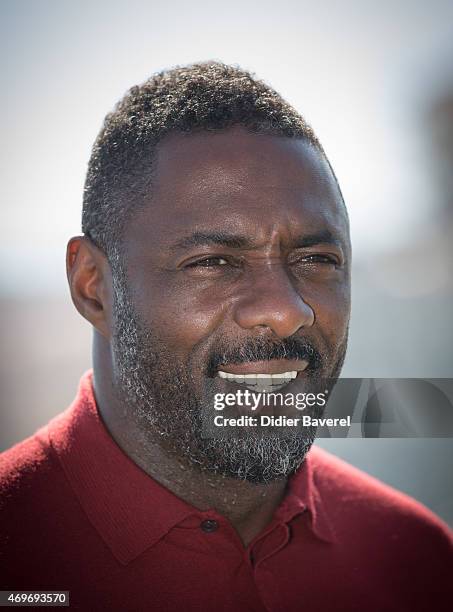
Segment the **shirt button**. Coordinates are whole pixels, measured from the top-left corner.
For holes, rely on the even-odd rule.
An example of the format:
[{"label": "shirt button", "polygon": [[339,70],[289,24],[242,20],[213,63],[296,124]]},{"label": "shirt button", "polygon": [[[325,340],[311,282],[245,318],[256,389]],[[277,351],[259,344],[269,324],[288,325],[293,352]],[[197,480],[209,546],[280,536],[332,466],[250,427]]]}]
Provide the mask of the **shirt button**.
[{"label": "shirt button", "polygon": [[218,528],[219,526],[217,521],[212,519],[208,519],[203,521],[202,521],[200,525],[201,529],[206,533],[210,533],[215,532]]}]

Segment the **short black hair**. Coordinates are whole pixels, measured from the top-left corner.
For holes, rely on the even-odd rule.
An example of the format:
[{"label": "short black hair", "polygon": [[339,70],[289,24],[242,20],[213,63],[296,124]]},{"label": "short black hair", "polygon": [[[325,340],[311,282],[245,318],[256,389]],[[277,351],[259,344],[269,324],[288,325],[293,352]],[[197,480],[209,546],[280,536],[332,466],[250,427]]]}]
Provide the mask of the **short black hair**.
[{"label": "short black hair", "polygon": [[94,144],[89,162],[84,191],[82,222],[82,230],[111,260],[117,257],[125,224],[131,213],[150,192],[152,180],[152,162],[157,144],[167,134],[177,132],[218,131],[241,125],[251,132],[305,139],[324,152],[313,131],[300,114],[294,109],[272,88],[245,70],[218,62],[210,61],[171,69],[157,73],[141,85],[132,87],[105,118],[103,126]]}]

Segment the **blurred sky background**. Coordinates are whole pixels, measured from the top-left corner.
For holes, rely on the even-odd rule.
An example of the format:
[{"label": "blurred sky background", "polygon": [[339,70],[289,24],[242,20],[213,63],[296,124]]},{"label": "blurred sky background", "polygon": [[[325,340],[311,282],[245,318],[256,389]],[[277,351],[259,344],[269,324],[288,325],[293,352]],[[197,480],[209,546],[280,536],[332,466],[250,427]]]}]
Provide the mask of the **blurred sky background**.
[{"label": "blurred sky background", "polygon": [[[453,2],[347,0],[342,2],[272,1],[187,2],[29,0],[0,2],[2,86],[0,119],[3,145],[0,150],[2,231],[0,244],[1,368],[1,450],[32,432],[71,402],[81,372],[90,366],[90,329],[71,306],[65,278],[64,255],[68,237],[79,232],[83,182],[91,147],[105,115],[128,88],[159,69],[200,60],[217,59],[249,69],[277,89],[313,125],[334,167],[350,212],[353,247],[353,308],[349,351],[343,375],[354,377],[453,377],[452,297],[453,225]],[[453,524],[453,440],[325,440],[320,444],[420,499]]]}]

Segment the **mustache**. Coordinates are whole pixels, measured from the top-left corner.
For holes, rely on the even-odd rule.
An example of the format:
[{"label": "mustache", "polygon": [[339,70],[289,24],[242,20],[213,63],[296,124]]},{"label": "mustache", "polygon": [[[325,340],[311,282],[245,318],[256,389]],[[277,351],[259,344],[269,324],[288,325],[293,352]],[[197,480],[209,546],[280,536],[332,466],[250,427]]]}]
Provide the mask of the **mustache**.
[{"label": "mustache", "polygon": [[307,370],[318,370],[322,365],[322,357],[319,351],[308,341],[302,338],[293,337],[281,340],[274,340],[262,338],[251,339],[244,342],[239,346],[226,347],[217,351],[210,356],[208,363],[208,374],[211,376],[215,375],[220,366],[224,366],[230,364],[240,364],[246,362],[268,361],[278,359],[289,359],[306,360],[308,364]]}]

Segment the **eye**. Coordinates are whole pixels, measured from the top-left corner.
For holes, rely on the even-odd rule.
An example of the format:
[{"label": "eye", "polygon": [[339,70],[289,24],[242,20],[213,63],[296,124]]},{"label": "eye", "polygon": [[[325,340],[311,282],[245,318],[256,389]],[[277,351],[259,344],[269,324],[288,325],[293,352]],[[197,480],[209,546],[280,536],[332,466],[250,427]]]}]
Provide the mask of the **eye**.
[{"label": "eye", "polygon": [[321,276],[330,275],[342,268],[341,260],[335,255],[328,253],[302,253],[289,262],[294,274],[299,275]]},{"label": "eye", "polygon": [[314,255],[309,255],[301,259],[302,262],[305,262],[317,264],[328,264],[336,266],[338,265],[338,261],[333,257],[329,255],[319,254],[312,254]]},{"label": "eye", "polygon": [[229,264],[229,262],[222,257],[218,256],[216,257],[211,257],[202,259],[188,264],[187,267],[192,268],[208,268],[221,267]]}]

